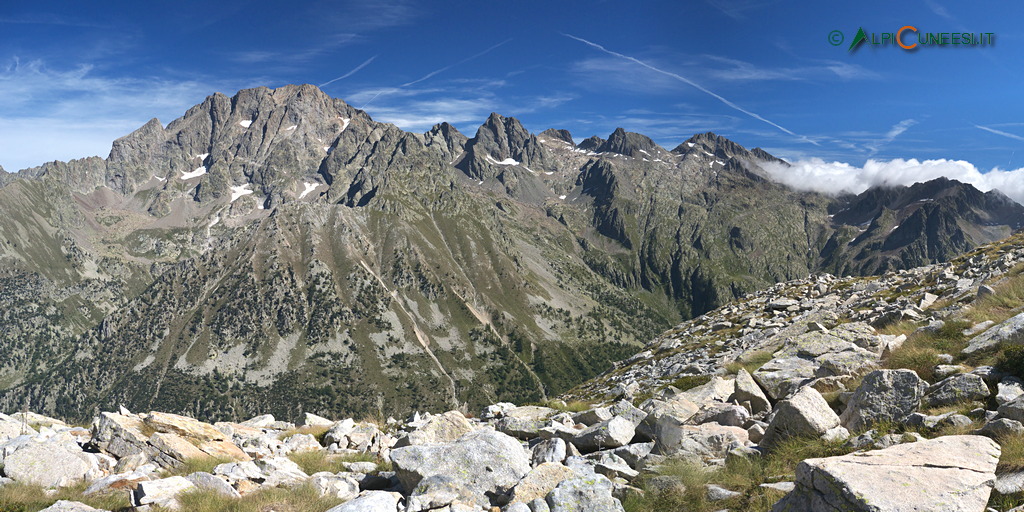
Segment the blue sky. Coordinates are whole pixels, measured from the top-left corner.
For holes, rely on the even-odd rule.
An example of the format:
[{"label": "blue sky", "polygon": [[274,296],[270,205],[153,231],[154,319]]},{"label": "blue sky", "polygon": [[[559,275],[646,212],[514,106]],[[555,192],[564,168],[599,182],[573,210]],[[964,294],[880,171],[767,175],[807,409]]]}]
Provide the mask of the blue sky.
[{"label": "blue sky", "polygon": [[[575,137],[607,136],[616,126],[647,134],[669,150],[696,132],[715,131],[749,148],[759,146],[793,161],[840,162],[862,171],[870,162],[967,161],[975,172],[1024,168],[1024,101],[1019,91],[1024,80],[1024,5],[1003,2],[996,8],[953,2],[779,2],[755,0],[709,0],[693,2],[480,2],[328,1],[300,3],[254,1],[186,2],[25,2],[0,9],[0,165],[11,171],[51,160],[108,154],[110,142],[156,116],[166,124],[216,90],[230,95],[244,87],[312,83],[381,119],[417,132],[445,119],[471,137],[491,111],[519,118],[532,132],[551,127],[570,129]],[[860,26],[869,32],[891,32],[910,24],[925,32],[995,32],[994,46],[923,48],[910,52],[894,47],[845,49]],[[843,31],[846,43],[833,47],[827,39],[831,30]]]}]

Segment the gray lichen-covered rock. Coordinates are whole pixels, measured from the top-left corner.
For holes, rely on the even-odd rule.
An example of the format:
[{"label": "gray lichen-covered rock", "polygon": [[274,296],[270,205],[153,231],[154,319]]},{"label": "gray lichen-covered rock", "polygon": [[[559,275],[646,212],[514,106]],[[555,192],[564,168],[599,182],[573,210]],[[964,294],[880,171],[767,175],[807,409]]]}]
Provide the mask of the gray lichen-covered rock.
[{"label": "gray lichen-covered rock", "polygon": [[959,374],[947,378],[929,387],[922,401],[922,405],[926,407],[939,407],[969,401],[987,399],[991,393],[983,378],[973,374]]},{"label": "gray lichen-covered rock", "polygon": [[1024,394],[1024,383],[1019,378],[1010,376],[1003,379],[997,384],[997,392],[995,398],[997,404],[1002,405],[1011,401]]},{"label": "gray lichen-covered rock", "polygon": [[534,445],[531,451],[531,458],[532,464],[536,466],[548,462],[555,462],[560,463],[566,459],[567,455],[567,446],[564,440],[558,437],[550,439],[544,440]]},{"label": "gray lichen-covered rock", "polygon": [[771,404],[764,392],[746,369],[741,368],[737,373],[735,381],[735,391],[732,397],[733,400],[739,403],[749,402],[750,406],[750,411],[753,415],[758,416],[771,410]]},{"label": "gray lichen-covered rock", "polygon": [[423,425],[405,437],[399,439],[395,446],[397,447],[422,444],[450,442],[473,430],[473,426],[460,411],[449,411],[442,414],[433,416]]},{"label": "gray lichen-covered rock", "polygon": [[351,477],[326,473],[318,473],[311,476],[309,482],[321,497],[328,497],[348,501],[354,498],[359,494],[360,488],[359,483]]},{"label": "gray lichen-covered rock", "polygon": [[549,507],[550,512],[624,512],[622,505],[612,494],[613,487],[612,482],[602,475],[595,475],[564,480],[547,496],[545,500]]},{"label": "gray lichen-covered rock", "polygon": [[396,448],[390,454],[397,476],[406,492],[413,492],[423,479],[437,475],[449,477],[457,484],[471,491],[480,506],[489,506],[489,495],[503,494],[516,485],[531,469],[529,454],[516,439],[496,431],[483,429],[465,435],[452,443],[418,445]]},{"label": "gray lichen-covered rock", "polygon": [[816,437],[821,436],[840,425],[840,419],[817,390],[806,386],[788,399],[782,401],[777,404],[771,421],[767,427],[760,443],[761,445],[769,448],[790,437],[812,436]]},{"label": "gray lichen-covered rock", "polygon": [[215,492],[224,496],[236,498],[240,497],[239,492],[235,489],[224,479],[206,472],[195,472],[184,477],[199,489],[211,491]]},{"label": "gray lichen-covered rock", "polygon": [[59,500],[52,505],[40,511],[41,512],[107,512],[109,511],[94,508],[85,504],[79,502],[64,500]]},{"label": "gray lichen-covered rock", "polygon": [[1000,447],[990,439],[979,436],[946,436],[939,438],[894,446],[887,449],[855,453],[843,456],[805,460],[797,466],[796,488],[772,508],[773,512],[836,510],[856,512],[897,512],[910,510],[923,512],[984,511],[995,480],[995,471],[1000,453]]},{"label": "gray lichen-covered rock", "polygon": [[885,421],[902,422],[917,410],[928,384],[920,379],[914,370],[901,369],[899,370],[877,370],[865,376],[861,384],[854,393],[840,418],[843,425],[852,432],[857,432],[875,423]]},{"label": "gray lichen-covered rock", "polygon": [[1003,344],[1018,344],[1024,341],[1024,312],[994,326],[988,329],[971,339],[967,347],[963,349],[962,353],[968,355],[997,347]]},{"label": "gray lichen-covered rock", "polygon": [[736,446],[745,446],[749,439],[746,431],[738,427],[723,426],[713,423],[708,423],[694,426],[678,422],[674,417],[666,416],[657,425],[655,446],[653,450],[657,455],[673,456],[700,462],[708,459],[724,457],[728,450]]},{"label": "gray lichen-covered rock", "polygon": [[84,481],[95,467],[95,463],[90,463],[84,452],[74,451],[60,444],[31,441],[4,459],[4,474],[18,482],[52,488],[70,486]]},{"label": "gray lichen-covered rock", "polygon": [[628,444],[635,434],[635,426],[632,422],[621,417],[617,416],[591,426],[575,434],[569,441],[583,453],[609,448],[616,448]]},{"label": "gray lichen-covered rock", "polygon": [[547,407],[531,406],[522,406],[504,412],[503,416],[494,422],[494,428],[500,432],[525,440],[537,437],[539,430],[547,425],[547,419],[556,414],[556,410]]},{"label": "gray lichen-covered rock", "polygon": [[402,499],[402,495],[394,492],[378,491],[365,491],[351,501],[341,504],[330,509],[326,512],[398,512],[399,504]]},{"label": "gray lichen-covered rock", "polygon": [[180,509],[180,504],[177,499],[180,494],[195,489],[195,485],[183,476],[173,476],[164,479],[140,482],[131,495],[132,504],[137,507],[148,505],[156,505],[174,510]]},{"label": "gray lichen-covered rock", "polygon": [[528,503],[536,499],[543,499],[562,482],[577,476],[575,472],[562,464],[549,462],[540,465],[531,470],[512,490],[512,503]]}]

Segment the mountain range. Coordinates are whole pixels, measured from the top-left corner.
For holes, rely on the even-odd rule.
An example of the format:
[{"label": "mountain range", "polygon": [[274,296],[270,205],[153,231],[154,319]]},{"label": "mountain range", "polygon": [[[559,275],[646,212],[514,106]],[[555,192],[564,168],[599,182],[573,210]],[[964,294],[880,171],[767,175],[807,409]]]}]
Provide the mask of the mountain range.
[{"label": "mountain range", "polygon": [[698,134],[668,151],[643,135],[618,129],[608,136],[577,140],[566,130],[550,129],[533,135],[515,118],[492,114],[471,138],[444,122],[421,135],[381,122],[310,85],[247,89],[231,97],[216,93],[166,126],[155,119],[113,143],[109,157],[53,162],[0,178],[0,405],[81,419],[122,404],[137,411],[154,409],[227,420],[267,412],[288,419],[304,413],[366,415],[544,400],[597,375],[670,327],[745,294],[817,272],[866,276],[950,259],[979,245],[1006,237],[1024,223],[1024,208],[1000,193],[945,179],[838,196],[798,191],[773,181],[765,166],[787,164],[759,148],[750,150],[713,133]]}]

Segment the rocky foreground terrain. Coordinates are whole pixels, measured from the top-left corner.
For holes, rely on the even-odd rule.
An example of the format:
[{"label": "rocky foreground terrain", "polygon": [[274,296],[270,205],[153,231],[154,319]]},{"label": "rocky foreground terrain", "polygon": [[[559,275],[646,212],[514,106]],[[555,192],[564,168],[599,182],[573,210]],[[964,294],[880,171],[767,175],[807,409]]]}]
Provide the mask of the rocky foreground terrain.
[{"label": "rocky foreground terrain", "polygon": [[208,423],[169,413],[103,412],[83,428],[27,411],[0,417],[4,482],[0,489],[0,505],[13,509],[34,488],[40,505],[16,510],[82,511],[105,510],[326,510],[333,512],[719,510],[967,511],[1024,510],[1024,302],[1024,236],[1017,235],[947,263],[865,278],[836,278],[825,274],[777,285],[678,326],[639,353],[559,399],[533,405],[493,404],[473,413],[456,410],[417,414],[406,420],[333,420],[307,413],[301,426],[266,415],[244,421]]}]

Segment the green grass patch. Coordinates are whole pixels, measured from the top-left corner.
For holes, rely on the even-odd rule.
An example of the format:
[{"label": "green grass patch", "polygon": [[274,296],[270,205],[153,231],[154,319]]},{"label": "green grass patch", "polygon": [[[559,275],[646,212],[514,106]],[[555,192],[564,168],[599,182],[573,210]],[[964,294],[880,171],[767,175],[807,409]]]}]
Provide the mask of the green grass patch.
[{"label": "green grass patch", "polygon": [[711,381],[712,377],[711,375],[688,375],[676,379],[668,384],[668,386],[672,386],[682,391],[686,391],[703,385]]},{"label": "green grass patch", "polygon": [[321,472],[327,472],[334,473],[348,471],[343,463],[358,462],[372,462],[378,465],[378,471],[390,471],[390,462],[379,459],[369,453],[345,454],[329,454],[322,450],[320,451],[296,452],[288,455],[289,459],[296,463],[305,473],[310,474]]},{"label": "green grass patch", "polygon": [[745,369],[748,373],[752,373],[768,362],[773,358],[773,352],[769,350],[760,350],[745,354],[735,361],[726,364],[725,368],[731,374],[737,374],[740,369]]},{"label": "green grass patch", "polygon": [[166,476],[185,476],[197,472],[203,472],[212,473],[215,467],[221,464],[235,461],[234,459],[223,457],[196,457],[187,459],[178,466],[164,470]]},{"label": "green grass patch", "polygon": [[81,502],[98,509],[118,512],[131,510],[127,492],[121,491],[84,496],[80,494],[88,487],[84,483],[60,489],[50,495],[43,487],[16,482],[0,486],[0,511],[7,512],[36,512],[45,508],[60,500],[69,500]]},{"label": "green grass patch", "polygon": [[585,401],[575,400],[568,402],[556,399],[552,399],[546,401],[527,404],[537,406],[546,407],[563,412],[576,413],[585,411],[593,408],[595,404]]},{"label": "green grass patch", "polygon": [[968,339],[961,331],[970,327],[972,322],[962,320],[947,320],[944,326],[934,331],[922,331],[911,334],[900,348],[892,352],[884,364],[885,368],[898,369],[902,368],[914,370],[923,379],[929,382],[934,382],[936,378],[934,371],[935,366],[941,363],[938,356],[943,353],[958,356],[963,348],[967,347]]},{"label": "green grass patch", "polygon": [[[276,488],[256,491],[239,498],[227,497],[213,491],[195,491],[182,494],[179,499],[183,511],[196,512],[323,512],[342,502],[335,498],[320,498],[311,485],[302,485],[294,488]],[[163,512],[160,507],[153,510]]]}]

